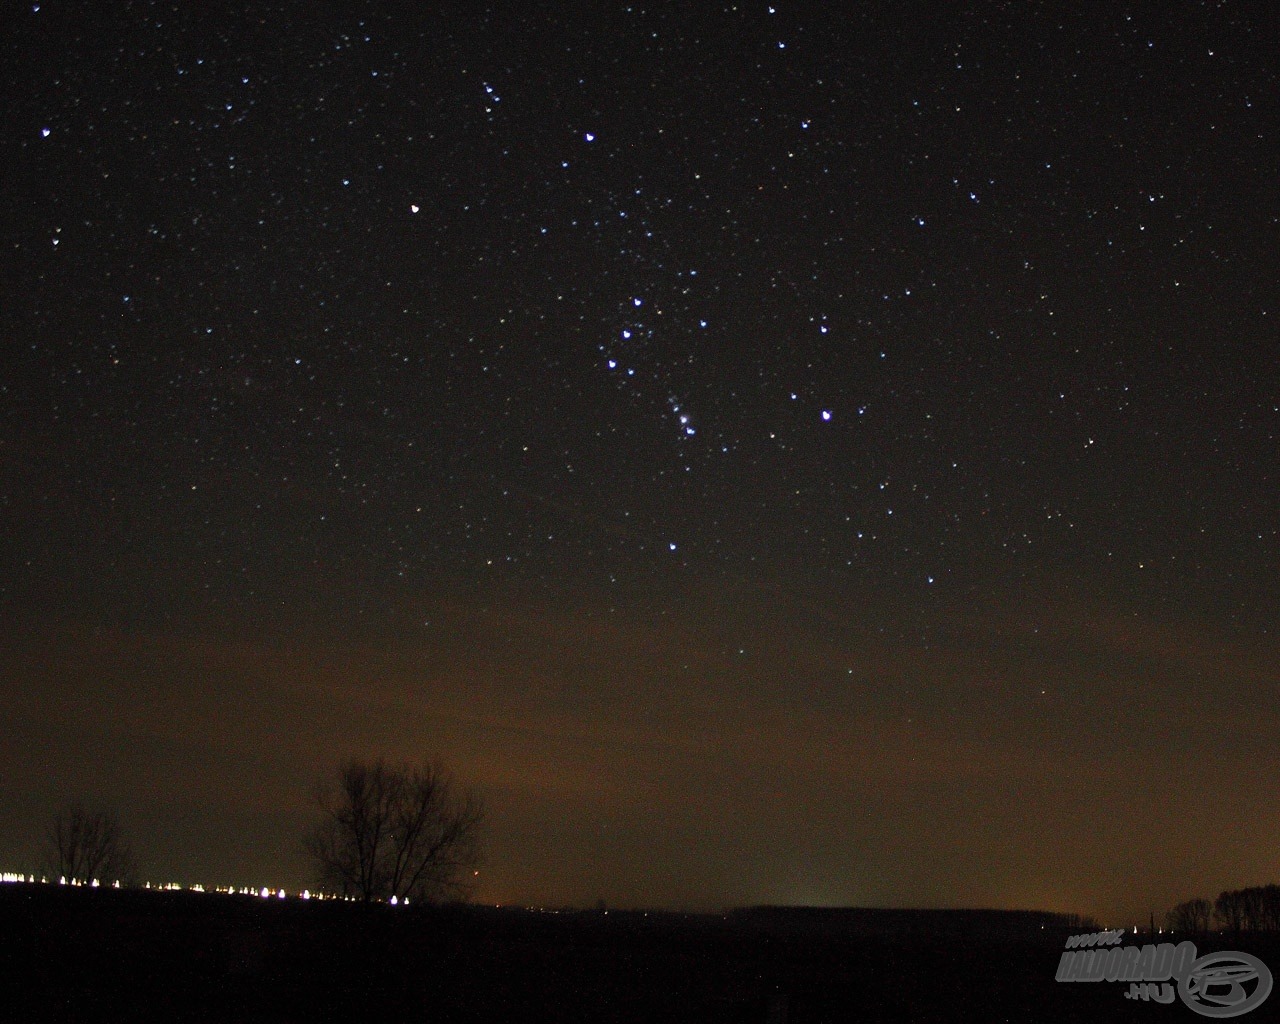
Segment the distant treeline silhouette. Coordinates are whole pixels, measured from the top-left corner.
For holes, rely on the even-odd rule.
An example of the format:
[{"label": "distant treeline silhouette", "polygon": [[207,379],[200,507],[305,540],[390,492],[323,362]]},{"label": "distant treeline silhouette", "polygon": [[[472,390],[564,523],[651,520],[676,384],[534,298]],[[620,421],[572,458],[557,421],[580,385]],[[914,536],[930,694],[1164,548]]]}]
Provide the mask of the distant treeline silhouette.
[{"label": "distant treeline silhouette", "polygon": [[1235,890],[1223,891],[1212,904],[1207,899],[1199,898],[1182,902],[1170,910],[1166,918],[1168,929],[1177,932],[1208,932],[1215,923],[1221,929],[1235,933],[1246,932],[1280,932],[1280,885],[1269,884]]}]

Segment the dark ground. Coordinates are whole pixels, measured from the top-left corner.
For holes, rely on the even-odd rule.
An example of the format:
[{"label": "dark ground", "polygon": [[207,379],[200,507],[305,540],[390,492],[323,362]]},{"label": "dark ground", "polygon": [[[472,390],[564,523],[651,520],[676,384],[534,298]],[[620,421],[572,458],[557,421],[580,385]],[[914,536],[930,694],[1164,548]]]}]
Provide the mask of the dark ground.
[{"label": "dark ground", "polygon": [[[1179,1001],[1170,1006],[1126,1000],[1122,983],[1062,984],[1053,980],[1066,930],[1044,915],[997,912],[859,911],[759,911],[710,916],[585,912],[556,914],[489,908],[390,908],[191,893],[0,885],[0,1019],[18,1021],[490,1021],[799,1022],[928,1021],[1021,1022],[1188,1021],[1200,1019]],[[1198,951],[1239,947],[1280,968],[1280,943],[1257,939],[1201,939]],[[1243,1018],[1250,1023],[1280,1019],[1275,998]]]}]

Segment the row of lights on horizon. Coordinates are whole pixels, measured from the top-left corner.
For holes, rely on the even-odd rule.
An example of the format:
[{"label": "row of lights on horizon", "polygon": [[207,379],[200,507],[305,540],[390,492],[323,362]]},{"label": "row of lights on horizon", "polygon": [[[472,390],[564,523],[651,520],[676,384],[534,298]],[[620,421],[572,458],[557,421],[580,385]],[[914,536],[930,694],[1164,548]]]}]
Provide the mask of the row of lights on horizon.
[{"label": "row of lights on horizon", "polygon": [[[265,899],[272,898],[285,899],[290,897],[285,889],[222,886],[209,890],[201,884],[186,886],[173,882],[154,885],[148,881],[141,887],[146,890],[167,891],[215,892],[220,894],[254,896]],[[32,874],[0,872],[0,883],[35,884],[52,884],[46,876],[38,878]],[[296,898],[304,900],[333,900],[355,902],[357,897],[326,894],[305,889],[296,894]],[[99,888],[103,885],[96,879],[88,882],[60,877],[56,884],[65,886]],[[408,897],[401,899],[393,895],[386,902],[393,906],[398,905],[408,906],[410,902]],[[560,913],[543,907],[527,907],[543,913]],[[121,882],[117,879],[109,887],[115,889],[123,888]],[[1142,932],[1136,923],[1131,929],[1132,934],[1136,935]],[[1166,929],[1154,929],[1154,934],[1163,935]],[[501,904],[494,904],[499,909]]]},{"label": "row of lights on horizon", "polygon": [[[255,896],[265,899],[269,898],[286,899],[290,894],[284,889],[221,886],[208,889],[201,884],[186,886],[176,883],[154,884],[147,882],[141,887],[146,890],[167,891],[213,892],[218,894]],[[47,877],[13,872],[0,872],[0,884],[54,884]],[[295,895],[302,900],[336,900],[354,902],[356,897],[346,897],[316,892],[305,889]],[[87,882],[62,876],[55,883],[64,886],[98,888],[105,886],[97,878]],[[410,905],[409,897],[401,899],[393,895],[387,902],[391,905]],[[117,879],[105,888],[122,889],[122,883]]]}]

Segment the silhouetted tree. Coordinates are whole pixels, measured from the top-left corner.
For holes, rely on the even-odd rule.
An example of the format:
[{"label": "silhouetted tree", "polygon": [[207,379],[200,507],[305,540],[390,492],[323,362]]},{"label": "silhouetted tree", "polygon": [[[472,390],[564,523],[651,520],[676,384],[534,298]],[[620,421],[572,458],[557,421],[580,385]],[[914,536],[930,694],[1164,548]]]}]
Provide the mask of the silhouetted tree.
[{"label": "silhouetted tree", "polygon": [[1274,884],[1267,884],[1262,891],[1263,917],[1263,926],[1266,930],[1273,931],[1280,930],[1280,885]]},{"label": "silhouetted tree", "polygon": [[1170,910],[1166,919],[1167,926],[1173,931],[1185,933],[1202,933],[1208,931],[1212,920],[1213,908],[1209,902],[1201,897],[1180,903]]},{"label": "silhouetted tree", "polygon": [[316,863],[319,886],[368,903],[377,900],[435,900],[466,895],[479,855],[479,833],[483,818],[483,806],[473,794],[457,794],[449,775],[437,764],[389,766],[382,758],[371,763],[353,760],[339,767],[337,784],[321,784],[317,796],[322,819],[306,839],[306,850]]},{"label": "silhouetted tree", "polygon": [[58,813],[47,834],[44,860],[51,873],[72,882],[99,882],[131,884],[136,881],[136,866],[130,846],[123,837],[117,818],[112,812],[87,810],[81,803],[73,803]]},{"label": "silhouetted tree", "polygon": [[1220,924],[1225,928],[1237,934],[1241,931],[1245,924],[1245,909],[1243,895],[1240,891],[1225,891],[1220,893],[1215,902],[1215,914]]},{"label": "silhouetted tree", "polygon": [[1256,886],[1222,893],[1218,898],[1216,906],[1220,920],[1233,931],[1271,931],[1280,928],[1280,886],[1272,884],[1264,886]]},{"label": "silhouetted tree", "polygon": [[1250,931],[1259,931],[1265,929],[1265,911],[1262,887],[1249,887],[1239,891],[1238,896],[1240,900],[1243,919],[1243,929]]}]

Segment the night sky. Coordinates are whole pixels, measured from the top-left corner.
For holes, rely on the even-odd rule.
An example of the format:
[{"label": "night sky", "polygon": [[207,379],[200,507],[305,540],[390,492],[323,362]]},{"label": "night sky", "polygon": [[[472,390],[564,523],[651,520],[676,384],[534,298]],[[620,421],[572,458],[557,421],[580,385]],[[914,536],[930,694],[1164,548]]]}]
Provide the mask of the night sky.
[{"label": "night sky", "polygon": [[300,846],[314,781],[347,756],[442,757],[488,804],[489,838],[479,900],[710,908],[747,903],[1040,907],[1130,924],[1183,899],[1280,879],[1277,434],[1280,429],[1280,16],[1272,3],[1059,3],[637,4],[161,3],[44,1],[10,7],[0,34],[0,370],[0,867],[26,868],[56,807],[75,797],[117,808],[149,879],[300,887],[311,880]]}]

